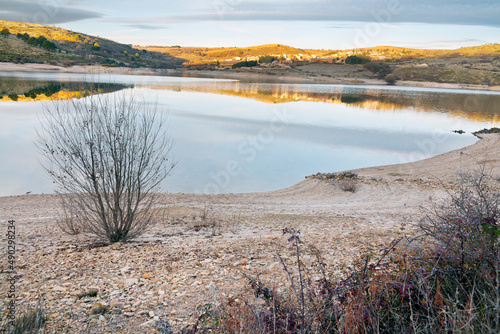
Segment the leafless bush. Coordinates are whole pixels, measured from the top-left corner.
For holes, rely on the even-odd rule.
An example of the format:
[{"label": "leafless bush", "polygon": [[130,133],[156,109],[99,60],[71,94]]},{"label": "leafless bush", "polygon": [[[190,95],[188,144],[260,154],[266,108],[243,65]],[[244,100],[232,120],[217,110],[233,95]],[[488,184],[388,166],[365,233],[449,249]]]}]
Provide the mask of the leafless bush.
[{"label": "leafless bush", "polygon": [[83,232],[82,231],[82,226],[78,220],[73,216],[71,211],[67,209],[64,205],[63,210],[63,217],[57,220],[56,223],[60,230],[67,234],[72,235],[78,235]]},{"label": "leafless bush", "polygon": [[197,232],[202,231],[208,232],[208,236],[218,236],[228,231],[234,234],[238,231],[239,225],[240,217],[235,215],[229,218],[217,213],[217,211],[212,207],[205,205],[201,211],[197,214],[193,214],[189,223],[190,228]]},{"label": "leafless bush", "polygon": [[347,192],[356,192],[358,188],[358,184],[356,179],[350,178],[345,178],[347,179],[342,179],[339,183],[340,189]]},{"label": "leafless bush", "polygon": [[461,173],[459,177],[459,189],[454,192],[449,192],[450,199],[441,205],[434,205],[419,225],[428,240],[435,243],[441,254],[454,257],[458,260],[462,269],[468,264],[473,264],[479,262],[485,264],[489,263],[494,264],[500,250],[498,243],[498,238],[500,231],[498,223],[500,218],[500,199],[497,195],[498,189],[498,182],[482,170],[477,172]]},{"label": "leafless bush", "polygon": [[156,193],[161,183],[175,165],[169,161],[171,142],[166,133],[166,119],[154,108],[150,108],[129,93],[110,95],[94,95],[84,99],[69,101],[65,103],[56,103],[45,107],[41,128],[38,132],[37,146],[48,162],[44,164],[44,168],[56,186],[66,212],[66,217],[61,226],[66,232],[73,233],[81,231],[111,242],[126,240],[138,236],[158,221],[157,213],[152,210],[158,202]]}]

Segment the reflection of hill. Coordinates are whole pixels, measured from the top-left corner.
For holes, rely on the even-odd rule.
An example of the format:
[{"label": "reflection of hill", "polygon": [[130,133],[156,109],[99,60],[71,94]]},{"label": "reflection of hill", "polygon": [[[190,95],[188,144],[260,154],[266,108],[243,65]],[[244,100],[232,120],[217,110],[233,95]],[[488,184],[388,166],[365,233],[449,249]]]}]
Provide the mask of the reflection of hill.
[{"label": "reflection of hill", "polygon": [[459,117],[480,121],[500,122],[500,94],[451,93],[431,91],[393,90],[336,86],[281,84],[282,85],[269,84],[234,82],[204,82],[158,86],[147,86],[153,89],[167,89],[171,90],[213,93],[248,98],[267,103],[284,103],[296,101],[309,101],[342,104],[360,108],[391,111],[410,108],[416,111],[431,112],[444,112]]},{"label": "reflection of hill", "polygon": [[84,82],[61,82],[39,81],[21,80],[14,78],[7,78],[0,83],[0,101],[35,101],[58,100],[67,100],[75,98],[79,98],[94,94],[114,92],[128,87],[127,85],[119,84],[100,84]]}]

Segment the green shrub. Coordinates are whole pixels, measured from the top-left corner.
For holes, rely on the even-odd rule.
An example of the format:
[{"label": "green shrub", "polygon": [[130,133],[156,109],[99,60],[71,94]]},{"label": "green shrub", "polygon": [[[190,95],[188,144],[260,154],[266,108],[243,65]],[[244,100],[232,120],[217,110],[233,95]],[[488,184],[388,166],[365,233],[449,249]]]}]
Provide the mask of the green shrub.
[{"label": "green shrub", "polygon": [[389,74],[385,76],[384,80],[390,85],[394,85],[397,79],[395,75],[391,74]]},{"label": "green shrub", "polygon": [[279,59],[275,57],[270,55],[266,55],[264,56],[260,56],[258,62],[261,63],[271,63],[276,60],[278,60]]},{"label": "green shrub", "polygon": [[392,73],[393,69],[394,68],[386,63],[380,62],[367,62],[363,67],[373,73],[376,74],[379,79],[383,79],[384,78],[388,75]]},{"label": "green shrub", "polygon": [[346,57],[345,62],[347,64],[352,64],[350,65],[359,64],[365,64],[371,61],[369,58],[361,56],[353,55]]},{"label": "green shrub", "polygon": [[258,62],[256,61],[244,61],[233,64],[232,67],[233,69],[245,67],[251,67],[258,66]]}]

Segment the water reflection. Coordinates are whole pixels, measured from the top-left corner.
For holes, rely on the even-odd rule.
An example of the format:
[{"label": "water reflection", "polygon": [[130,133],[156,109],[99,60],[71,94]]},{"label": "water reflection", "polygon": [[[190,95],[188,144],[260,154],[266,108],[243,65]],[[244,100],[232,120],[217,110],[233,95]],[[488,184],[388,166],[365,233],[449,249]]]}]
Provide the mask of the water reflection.
[{"label": "water reflection", "polygon": [[[477,140],[470,132],[486,127],[499,126],[500,93],[392,87],[250,83],[227,80],[168,77],[113,75],[97,77],[98,81],[112,84],[101,92],[113,92],[127,87],[147,103],[159,105],[159,109],[168,111],[169,132],[175,142],[174,157],[179,163],[164,185],[163,191],[184,192],[243,192],[272,190],[290,186],[317,172],[332,172],[364,167],[413,161],[469,145]],[[60,94],[79,91],[79,84],[90,81],[84,75],[61,73],[15,73],[15,79],[0,72],[0,92],[4,97],[0,103],[0,155],[4,161],[0,168],[0,196],[17,194],[51,192],[52,186],[39,166],[33,141],[43,104],[38,100],[44,97],[53,99]],[[4,87],[11,87],[13,93],[22,97],[15,102],[8,98]],[[451,131],[460,129],[466,131],[462,136]],[[66,101],[53,101],[56,105]]]},{"label": "water reflection", "polygon": [[495,92],[471,92],[431,90],[399,89],[388,89],[384,87],[366,87],[327,85],[271,84],[259,83],[231,82],[187,82],[168,85],[151,85],[147,88],[156,89],[166,89],[176,91],[202,92],[227,95],[248,98],[267,103],[285,103],[299,101],[306,101],[348,105],[352,107],[375,110],[388,111],[411,109],[422,112],[444,112],[454,116],[482,122],[500,122],[500,94]]},{"label": "water reflection", "polygon": [[0,79],[0,102],[10,101],[19,102],[47,101],[52,100],[69,100],[75,98],[80,98],[94,94],[109,93],[131,87],[131,85],[112,83],[99,83],[79,81],[75,82],[68,81],[68,82],[47,81],[43,80],[26,80],[21,78],[9,77]]}]

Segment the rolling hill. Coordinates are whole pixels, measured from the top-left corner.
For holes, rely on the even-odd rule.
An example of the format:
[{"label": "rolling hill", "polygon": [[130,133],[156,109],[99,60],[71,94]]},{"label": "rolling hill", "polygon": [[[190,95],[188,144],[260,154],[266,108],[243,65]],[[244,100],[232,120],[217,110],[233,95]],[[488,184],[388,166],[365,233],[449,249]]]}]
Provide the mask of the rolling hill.
[{"label": "rolling hill", "polygon": [[163,68],[173,68],[182,64],[185,60],[175,58],[165,53],[151,52],[134,48],[129,45],[119,43],[103,38],[75,32],[56,27],[36,24],[5,21],[0,21],[0,61],[4,62],[33,63],[48,63],[68,66],[75,65],[94,65],[138,67]]}]

